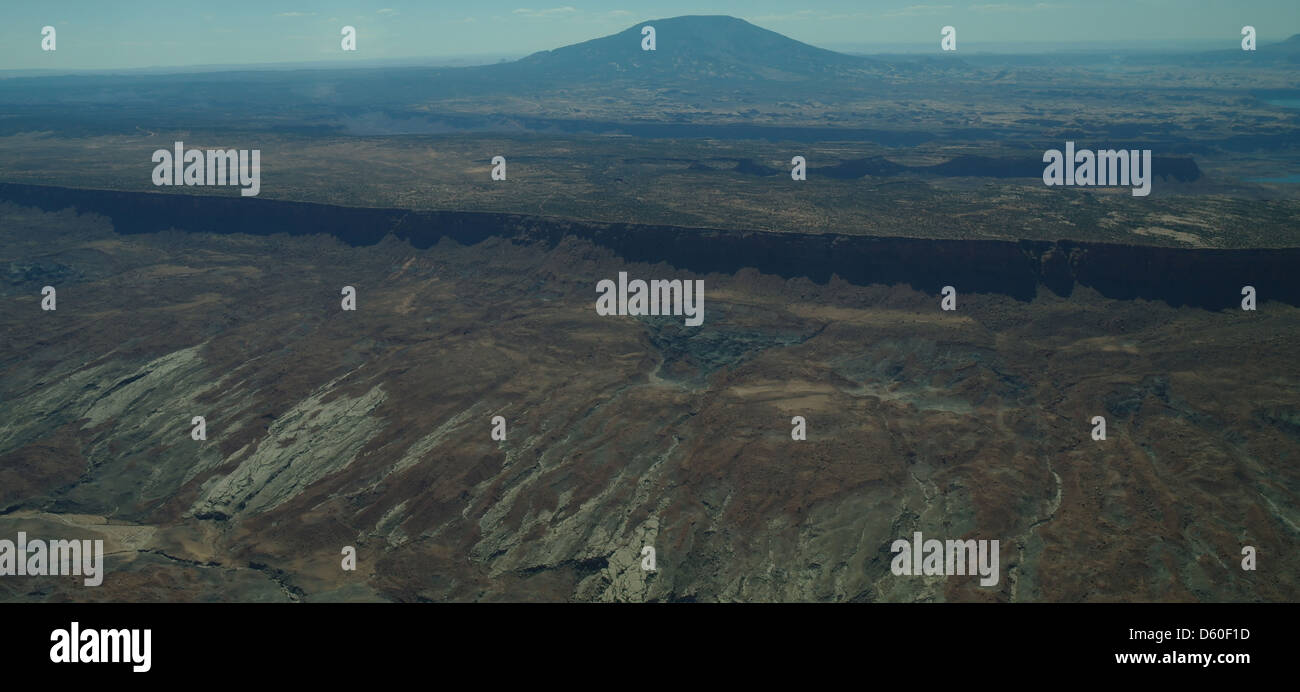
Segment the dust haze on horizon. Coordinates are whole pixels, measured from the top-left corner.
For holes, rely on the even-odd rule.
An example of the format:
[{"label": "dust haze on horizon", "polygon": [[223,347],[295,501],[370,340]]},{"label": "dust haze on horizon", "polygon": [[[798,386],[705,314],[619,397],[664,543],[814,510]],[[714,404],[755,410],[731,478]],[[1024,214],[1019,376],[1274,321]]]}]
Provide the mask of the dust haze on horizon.
[{"label": "dust haze on horizon", "polygon": [[[932,44],[937,52],[940,27],[956,25],[971,52],[1049,52],[1089,48],[1192,51],[1235,48],[1242,25],[1255,25],[1262,46],[1300,33],[1300,5],[1292,0],[1250,0],[1240,3],[1165,0],[1035,1],[919,3],[915,0],[815,0],[797,4],[767,0],[713,0],[705,4],[671,0],[660,4],[568,1],[487,6],[465,3],[382,0],[375,2],[255,2],[236,0],[216,6],[179,7],[156,0],[130,0],[109,4],[73,0],[7,8],[0,29],[0,72],[33,70],[70,71],[237,66],[262,68],[280,64],[374,67],[390,64],[481,64],[515,58],[616,33],[638,23],[685,15],[731,15],[812,45],[847,52],[917,52]],[[346,55],[339,50],[340,28],[356,26],[359,50]],[[59,34],[57,51],[40,50],[41,29],[53,25]]]}]

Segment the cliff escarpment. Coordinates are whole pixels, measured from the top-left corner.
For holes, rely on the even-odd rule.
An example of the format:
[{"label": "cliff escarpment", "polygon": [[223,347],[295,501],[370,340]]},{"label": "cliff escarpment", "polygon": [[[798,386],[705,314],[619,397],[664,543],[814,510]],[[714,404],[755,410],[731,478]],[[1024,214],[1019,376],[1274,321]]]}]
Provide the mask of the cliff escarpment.
[{"label": "cliff escarpment", "polygon": [[[55,576],[0,579],[0,601],[380,601],[1293,602],[1300,590],[1300,383],[1293,363],[1300,309],[1267,300],[1257,312],[1173,308],[1161,302],[1107,299],[1092,289],[1226,303],[1247,279],[1265,296],[1286,284],[1287,252],[1228,253],[1047,243],[932,241],[608,225],[483,214],[424,214],[243,200],[8,187],[5,194],[58,211],[0,202],[0,421],[0,534],[105,540],[103,587]],[[688,268],[707,273],[702,325],[688,326],[685,315],[606,315],[595,310],[595,285],[626,271],[633,278],[688,278]],[[895,574],[889,558],[894,541],[920,533],[936,539],[1000,541],[1000,578]],[[958,311],[941,312],[938,297],[894,282],[958,286]],[[1258,571],[1239,569],[1243,545],[1269,557]],[[42,310],[46,285],[57,286],[57,310]],[[341,568],[345,546],[355,547],[357,571]],[[655,571],[640,568],[645,547],[657,550]],[[1106,419],[1106,440],[1093,438],[1096,416]],[[1028,302],[977,288],[1040,296]]]},{"label": "cliff escarpment", "polygon": [[119,234],[139,234],[174,229],[188,232],[303,235],[328,234],[354,246],[373,245],[389,234],[425,249],[446,237],[469,246],[493,237],[553,246],[566,236],[575,236],[605,247],[629,262],[665,263],[690,272],[731,274],[747,267],[785,278],[805,277],[822,284],[834,276],[853,284],[907,284],[920,291],[935,292],[950,284],[960,292],[995,293],[1031,301],[1041,287],[1066,297],[1078,286],[1088,286],[1107,298],[1156,300],[1214,310],[1238,306],[1243,286],[1254,286],[1260,300],[1300,305],[1300,248],[1225,250],[1057,241],[956,240],[723,230],[619,223],[601,223],[514,214],[349,207],[264,199],[94,190],[0,183],[0,199],[49,211],[71,208],[108,217]]}]

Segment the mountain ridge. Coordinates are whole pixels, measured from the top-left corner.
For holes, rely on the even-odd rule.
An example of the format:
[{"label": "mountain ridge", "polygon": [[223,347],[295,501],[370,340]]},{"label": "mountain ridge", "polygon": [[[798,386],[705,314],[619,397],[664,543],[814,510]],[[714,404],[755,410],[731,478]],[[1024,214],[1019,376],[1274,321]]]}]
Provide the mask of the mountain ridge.
[{"label": "mountain ridge", "polygon": [[[605,77],[637,77],[657,81],[673,79],[735,79],[749,81],[793,81],[803,79],[869,75],[880,71],[884,64],[872,58],[853,56],[810,45],[735,17],[724,15],[687,15],[640,22],[617,33],[554,49],[535,52],[517,61],[481,67],[495,71],[524,71],[536,76],[553,77],[562,72],[565,79],[585,79]],[[642,28],[655,27],[656,50],[642,50]]]}]

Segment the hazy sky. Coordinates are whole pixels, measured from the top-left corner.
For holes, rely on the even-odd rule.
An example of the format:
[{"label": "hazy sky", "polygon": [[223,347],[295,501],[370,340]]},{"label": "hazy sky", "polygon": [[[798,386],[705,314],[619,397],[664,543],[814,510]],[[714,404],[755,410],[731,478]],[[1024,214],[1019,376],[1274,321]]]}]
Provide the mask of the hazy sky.
[{"label": "hazy sky", "polygon": [[[910,0],[661,0],[654,2],[530,0],[455,2],[436,0],[226,0],[203,3],[168,0],[5,0],[0,13],[0,70],[38,68],[75,69],[430,57],[484,54],[522,54],[616,33],[643,20],[687,14],[730,14],[815,45],[880,45],[933,42],[937,50],[940,27],[955,25],[961,43],[1144,41],[1159,43],[1221,39],[1226,48],[1238,47],[1242,25],[1255,25],[1262,44],[1300,33],[1300,0],[1088,0],[1006,1]],[[347,55],[340,50],[340,28],[350,24],[358,29],[358,52]],[[57,51],[41,51],[41,29],[48,24],[57,28]]]}]

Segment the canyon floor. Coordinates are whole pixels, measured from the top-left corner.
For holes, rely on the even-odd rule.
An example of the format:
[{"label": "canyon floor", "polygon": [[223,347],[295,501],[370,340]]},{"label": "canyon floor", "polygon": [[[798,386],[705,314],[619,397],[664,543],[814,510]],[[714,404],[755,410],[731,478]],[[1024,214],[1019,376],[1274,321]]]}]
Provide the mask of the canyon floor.
[{"label": "canyon floor", "polygon": [[[1300,594],[1300,379],[1294,356],[1300,309],[1264,299],[1254,313],[1107,299],[1082,286],[1065,299],[1045,290],[1029,302],[994,294],[959,294],[956,312],[911,287],[784,279],[750,270],[694,276],[665,265],[632,264],[577,237],[549,246],[492,238],[468,246],[446,239],[424,251],[390,238],[372,247],[349,247],[328,236],[265,237],[167,232],[120,237],[105,218],[0,204],[0,518],[0,537],[103,538],[108,552],[104,585],[88,589],[75,577],[0,578],[0,601],[1295,601]],[[704,280],[704,326],[686,328],[681,317],[601,317],[594,309],[596,282],[622,271],[635,278]],[[929,538],[1000,540],[1000,581],[984,588],[975,576],[895,576],[890,544],[917,531]],[[41,288],[57,286],[57,310],[41,310]],[[356,287],[357,310],[341,310],[341,287]],[[1258,570],[1241,569],[1243,546],[1258,550]],[[343,547],[356,547],[357,570],[341,569]],[[806,418],[807,440],[791,439],[794,416]],[[1107,418],[1107,439],[1093,440],[1093,416]],[[192,417],[206,419],[206,440],[191,439]],[[640,569],[645,545],[656,550],[656,571]],[[493,417],[505,418],[506,440],[492,439]]]}]

